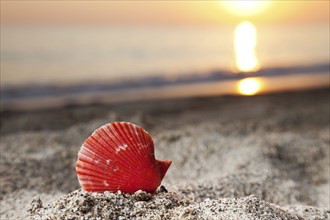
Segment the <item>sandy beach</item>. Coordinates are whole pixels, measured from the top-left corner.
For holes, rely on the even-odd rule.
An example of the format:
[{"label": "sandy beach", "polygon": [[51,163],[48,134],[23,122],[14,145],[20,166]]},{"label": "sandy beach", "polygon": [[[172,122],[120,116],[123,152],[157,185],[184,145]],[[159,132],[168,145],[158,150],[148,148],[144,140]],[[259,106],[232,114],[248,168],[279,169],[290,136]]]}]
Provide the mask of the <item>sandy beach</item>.
[{"label": "sandy beach", "polygon": [[[30,112],[1,112],[0,199],[0,219],[85,219],[148,219],[330,219],[329,129],[329,92],[327,88],[306,91],[269,94],[250,97],[228,96],[120,103],[109,105],[72,106],[60,109],[46,110]],[[172,160],[173,162],[162,183],[163,187],[153,195],[142,192],[138,192],[133,195],[106,192],[102,194],[82,192],[75,171],[75,165],[79,149],[84,140],[97,128],[112,121],[129,121],[141,126],[151,134],[155,143],[156,158]]]}]

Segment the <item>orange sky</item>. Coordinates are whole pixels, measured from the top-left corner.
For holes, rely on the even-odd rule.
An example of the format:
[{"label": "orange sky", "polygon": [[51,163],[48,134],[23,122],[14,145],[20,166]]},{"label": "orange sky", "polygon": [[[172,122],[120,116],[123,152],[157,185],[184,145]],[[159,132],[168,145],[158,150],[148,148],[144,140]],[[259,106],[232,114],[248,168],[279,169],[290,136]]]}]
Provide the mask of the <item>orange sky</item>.
[{"label": "orange sky", "polygon": [[1,24],[13,24],[24,25],[43,24],[47,25],[54,24],[79,24],[83,25],[88,24],[113,24],[120,25],[122,24],[135,25],[139,24],[144,25],[198,25],[231,24],[236,23],[246,18],[256,23],[262,23],[266,24],[273,23],[284,24],[329,23],[329,0],[319,1],[283,1],[273,0],[268,8],[259,14],[248,17],[241,17],[230,13],[220,1],[58,1],[54,0],[50,1],[11,1],[1,0]]}]

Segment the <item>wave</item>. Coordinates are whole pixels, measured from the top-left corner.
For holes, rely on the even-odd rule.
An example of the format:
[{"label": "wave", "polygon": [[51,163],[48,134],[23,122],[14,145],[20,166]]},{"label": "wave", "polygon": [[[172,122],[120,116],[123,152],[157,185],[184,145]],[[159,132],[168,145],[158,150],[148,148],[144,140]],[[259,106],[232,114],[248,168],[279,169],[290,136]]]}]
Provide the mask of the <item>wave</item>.
[{"label": "wave", "polygon": [[[82,84],[66,86],[60,85],[45,86],[29,85],[21,87],[1,88],[1,105],[2,109],[6,109],[11,103],[16,103],[21,101],[34,100],[43,100],[55,98],[58,99],[64,99],[70,97],[69,101],[74,102],[87,94],[96,96],[100,94],[108,94],[115,93],[117,94],[123,91],[134,91],[146,89],[165,88],[171,89],[171,87],[176,86],[176,87],[206,83],[222,82],[239,80],[248,77],[266,77],[291,76],[304,74],[312,76],[320,73],[329,75],[329,71],[330,63],[324,63],[320,64],[307,66],[283,67],[277,67],[265,69],[262,69],[256,72],[246,73],[241,72],[237,73],[233,73],[228,71],[223,71],[219,70],[201,74],[202,73],[194,73],[169,77],[165,75],[162,77],[147,77],[136,79],[124,80],[104,83],[104,82],[89,84]],[[157,95],[153,97],[157,99]]]}]

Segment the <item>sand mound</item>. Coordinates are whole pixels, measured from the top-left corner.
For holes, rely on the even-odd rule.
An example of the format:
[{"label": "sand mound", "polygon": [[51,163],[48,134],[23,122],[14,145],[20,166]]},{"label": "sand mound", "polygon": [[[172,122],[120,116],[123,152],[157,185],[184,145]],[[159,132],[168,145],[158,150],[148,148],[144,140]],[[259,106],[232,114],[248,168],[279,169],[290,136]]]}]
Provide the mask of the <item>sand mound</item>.
[{"label": "sand mound", "polygon": [[132,195],[127,194],[106,192],[102,193],[87,193],[82,190],[77,190],[62,197],[44,208],[40,199],[36,198],[33,200],[29,209],[29,214],[32,219],[298,219],[306,218],[311,219],[327,219],[330,215],[325,211],[310,207],[295,207],[283,208],[259,199],[254,195],[238,198],[232,198],[206,199],[200,202],[195,201],[188,196],[178,192],[159,192],[153,195],[147,193],[142,191],[139,191]]}]

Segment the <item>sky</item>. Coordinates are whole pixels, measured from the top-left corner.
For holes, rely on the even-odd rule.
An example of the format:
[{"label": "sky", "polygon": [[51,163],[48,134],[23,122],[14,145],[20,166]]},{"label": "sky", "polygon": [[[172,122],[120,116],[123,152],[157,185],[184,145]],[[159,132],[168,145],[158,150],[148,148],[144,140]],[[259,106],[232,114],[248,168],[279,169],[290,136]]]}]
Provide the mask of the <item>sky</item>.
[{"label": "sky", "polygon": [[[302,1],[272,0],[266,5],[260,4],[265,1],[258,0],[254,6],[241,9],[237,6],[229,6],[227,1],[119,1],[62,1],[58,0],[46,1],[35,1],[1,0],[1,25],[105,25],[109,24],[114,25],[203,25],[234,24],[244,19],[248,19],[257,24],[284,24],[329,23],[329,0],[317,1]],[[252,12],[247,14],[244,12]]]}]

